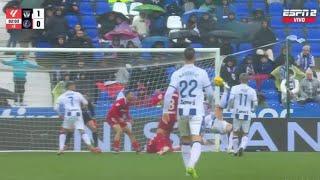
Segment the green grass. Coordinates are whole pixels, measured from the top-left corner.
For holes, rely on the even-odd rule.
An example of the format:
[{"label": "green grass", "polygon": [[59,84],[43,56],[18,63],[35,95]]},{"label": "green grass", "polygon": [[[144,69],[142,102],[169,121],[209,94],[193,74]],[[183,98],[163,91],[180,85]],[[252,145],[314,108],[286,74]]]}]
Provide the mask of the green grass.
[{"label": "green grass", "polygon": [[[97,155],[88,153],[67,153],[62,156],[58,156],[54,153],[0,153],[0,179],[3,180],[180,180],[191,179],[190,177],[186,177],[180,153],[174,153],[161,157],[155,155],[147,154],[121,153],[117,155],[109,153],[105,153]],[[203,153],[197,168],[201,180],[275,180],[320,180],[320,153],[246,153],[244,157],[240,158],[223,153]]]}]

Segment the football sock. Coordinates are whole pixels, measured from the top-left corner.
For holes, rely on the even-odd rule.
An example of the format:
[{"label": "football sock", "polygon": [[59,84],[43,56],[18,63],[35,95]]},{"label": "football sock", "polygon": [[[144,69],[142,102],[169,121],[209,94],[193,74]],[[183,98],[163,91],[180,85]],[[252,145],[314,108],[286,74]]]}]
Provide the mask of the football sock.
[{"label": "football sock", "polygon": [[91,144],[90,139],[86,133],[83,133],[82,136],[82,138],[86,145],[91,146]]},{"label": "football sock", "polygon": [[243,136],[241,140],[240,148],[241,148],[245,149],[247,145],[248,141],[248,137],[247,136]]},{"label": "football sock", "polygon": [[98,133],[97,132],[93,132],[92,135],[94,143],[94,146],[97,147],[98,145]]},{"label": "football sock", "polygon": [[239,140],[238,136],[233,136],[233,147],[235,153],[236,151],[237,153],[239,144]]},{"label": "football sock", "polygon": [[59,137],[59,150],[64,150],[65,143],[66,139],[66,134],[60,134]]},{"label": "football sock", "polygon": [[190,159],[190,154],[191,148],[190,144],[186,143],[184,144],[182,144],[181,146],[181,150],[183,161],[186,168]]},{"label": "football sock", "polygon": [[73,134],[72,132],[68,132],[66,135],[65,145],[66,144],[67,146],[70,142],[71,138]]},{"label": "football sock", "polygon": [[221,146],[221,151],[226,151],[228,147],[228,135],[226,134],[221,134],[220,137],[221,143],[220,148]]},{"label": "football sock", "polygon": [[231,132],[229,136],[228,149],[229,150],[231,150],[233,145],[233,132]]},{"label": "football sock", "polygon": [[186,167],[193,168],[194,168],[200,157],[201,153],[201,143],[196,141],[197,142],[193,142],[190,153],[190,161],[189,159],[188,166]]}]

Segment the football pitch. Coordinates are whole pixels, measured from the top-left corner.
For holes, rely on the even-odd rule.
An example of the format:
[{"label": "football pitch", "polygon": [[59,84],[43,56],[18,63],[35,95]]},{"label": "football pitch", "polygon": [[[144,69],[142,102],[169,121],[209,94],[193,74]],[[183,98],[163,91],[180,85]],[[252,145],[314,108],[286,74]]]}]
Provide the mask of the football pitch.
[{"label": "football pitch", "polygon": [[[3,180],[183,180],[192,178],[186,176],[180,155],[180,153],[172,153],[165,156],[160,156],[148,154],[122,153],[118,154],[106,153],[101,154],[79,153],[67,153],[59,157],[54,153],[0,153],[0,179]],[[259,153],[247,153],[241,158],[232,156],[225,153],[203,153],[197,168],[200,179],[207,180],[305,180],[320,180],[320,170],[319,166],[320,160],[320,153],[278,153],[263,152]]]}]

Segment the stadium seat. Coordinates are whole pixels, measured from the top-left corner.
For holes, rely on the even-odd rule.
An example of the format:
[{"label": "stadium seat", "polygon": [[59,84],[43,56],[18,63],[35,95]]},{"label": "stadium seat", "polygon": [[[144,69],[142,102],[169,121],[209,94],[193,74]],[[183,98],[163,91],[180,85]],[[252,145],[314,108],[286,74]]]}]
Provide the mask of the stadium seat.
[{"label": "stadium seat", "polygon": [[111,7],[110,6],[107,2],[103,1],[99,1],[101,2],[96,2],[96,14],[98,14],[98,15],[106,13],[111,11]]},{"label": "stadium seat", "polygon": [[269,15],[274,16],[281,16],[284,8],[282,3],[280,3],[274,2],[276,3],[271,3],[269,6]]},{"label": "stadium seat", "polygon": [[79,5],[79,10],[82,15],[94,15],[94,11],[92,7],[90,2],[81,2]]},{"label": "stadium seat", "polygon": [[122,2],[115,2],[113,5],[113,11],[122,13],[122,14],[126,15],[130,14],[128,12],[128,9],[126,3]]},{"label": "stadium seat", "polygon": [[268,79],[263,82],[261,87],[262,91],[271,91],[271,90],[275,91],[276,89],[274,80],[270,79]]},{"label": "stadium seat", "polygon": [[280,99],[280,95],[277,91],[273,90],[269,91],[271,90],[267,91],[263,91],[263,94],[267,100],[274,101],[279,101]]},{"label": "stadium seat", "polygon": [[[36,47],[39,48],[52,48],[52,46],[49,42],[43,41],[40,41],[36,42]],[[35,54],[37,58],[43,58],[47,56],[49,54],[46,52],[36,52]]]},{"label": "stadium seat", "polygon": [[182,21],[180,16],[169,16],[167,20],[167,28],[170,29],[181,29],[183,28]]},{"label": "stadium seat", "polygon": [[257,89],[257,85],[255,80],[249,80],[248,83],[248,85],[254,89]]},{"label": "stadium seat", "polygon": [[195,48],[203,48],[203,45],[200,43],[192,43],[191,42],[190,47]]},{"label": "stadium seat", "polygon": [[65,16],[66,21],[67,19],[68,25],[71,29],[72,28],[77,24],[79,24],[79,20],[77,16],[72,15],[69,15]]},{"label": "stadium seat", "polygon": [[94,39],[98,37],[98,32],[97,28],[89,28],[91,29],[87,29],[85,30],[87,35],[92,39]]},{"label": "stadium seat", "polygon": [[250,11],[247,3],[236,3],[235,5],[236,9],[234,10],[237,12],[235,12],[237,16],[245,16],[249,15]]},{"label": "stadium seat", "polygon": [[282,40],[286,39],[287,35],[288,35],[284,29],[273,29],[273,31],[278,39],[281,40]]},{"label": "stadium seat", "polygon": [[319,40],[318,42],[314,42],[310,43],[311,49],[311,51],[312,55],[316,57],[320,57],[320,44],[319,46],[320,42]]},{"label": "stadium seat", "polygon": [[130,4],[129,12],[129,16],[130,15],[134,16],[139,15],[139,12],[132,10],[136,7],[142,5],[142,3],[138,2],[134,2]]},{"label": "stadium seat", "polygon": [[252,8],[252,10],[261,10],[265,12],[266,10],[266,4],[263,2],[259,2],[253,1]]},{"label": "stadium seat", "polygon": [[275,16],[271,17],[271,27],[276,28],[284,28],[285,26],[285,25],[282,21],[282,17],[280,16]]},{"label": "stadium seat", "polygon": [[252,44],[250,43],[241,43],[239,47],[239,51],[243,51],[247,50],[252,49]]},{"label": "stadium seat", "polygon": [[299,38],[305,38],[306,36],[306,35],[303,29],[299,28],[291,28],[289,31],[289,35],[295,35]]},{"label": "stadium seat", "polygon": [[307,38],[310,39],[320,39],[320,32],[317,30],[312,29],[308,29],[307,32]]},{"label": "stadium seat", "polygon": [[291,54],[294,56],[298,55],[301,51],[302,49],[302,44],[296,43],[292,43],[291,46]]},{"label": "stadium seat", "polygon": [[96,28],[97,26],[96,18],[93,16],[82,16],[81,19],[81,24],[83,28]]},{"label": "stadium seat", "polygon": [[310,2],[305,2],[304,5],[305,8],[310,9],[318,9],[319,8],[319,4],[317,2],[313,1],[308,1]]}]

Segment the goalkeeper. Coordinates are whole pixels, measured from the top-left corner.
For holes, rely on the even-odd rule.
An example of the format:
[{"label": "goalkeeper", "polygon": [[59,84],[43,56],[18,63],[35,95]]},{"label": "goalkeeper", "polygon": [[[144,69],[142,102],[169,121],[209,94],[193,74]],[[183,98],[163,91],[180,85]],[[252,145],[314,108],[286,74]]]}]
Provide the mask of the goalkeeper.
[{"label": "goalkeeper", "polygon": [[[174,93],[170,102],[169,113],[170,111],[169,120],[165,121],[161,118],[160,118],[158,126],[156,133],[156,136],[149,140],[148,140],[146,149],[148,153],[156,153],[160,155],[164,155],[166,153],[174,150],[172,146],[172,143],[170,139],[170,134],[173,130],[175,124],[177,120],[177,107],[179,96],[178,92]],[[152,105],[156,105],[163,102],[164,94],[160,94],[151,99],[151,103]]]}]

